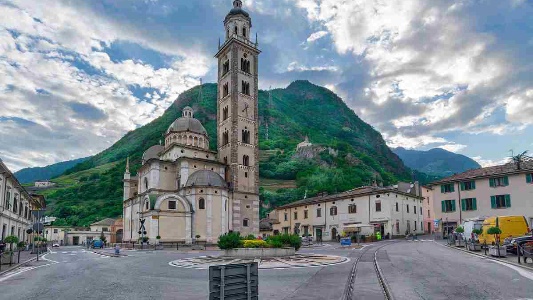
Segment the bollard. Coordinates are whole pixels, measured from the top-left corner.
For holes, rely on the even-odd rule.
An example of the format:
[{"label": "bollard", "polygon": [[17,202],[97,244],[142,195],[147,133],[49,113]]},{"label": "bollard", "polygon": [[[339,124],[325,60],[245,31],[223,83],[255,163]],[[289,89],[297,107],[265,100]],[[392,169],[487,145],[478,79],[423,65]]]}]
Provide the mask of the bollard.
[{"label": "bollard", "polygon": [[521,253],[520,248],[520,244],[517,243],[517,252],[518,260],[518,264],[521,264],[521,258],[520,260]]},{"label": "bollard", "polygon": [[21,250],[19,250],[18,253],[18,259],[17,264],[20,264],[20,258]]}]

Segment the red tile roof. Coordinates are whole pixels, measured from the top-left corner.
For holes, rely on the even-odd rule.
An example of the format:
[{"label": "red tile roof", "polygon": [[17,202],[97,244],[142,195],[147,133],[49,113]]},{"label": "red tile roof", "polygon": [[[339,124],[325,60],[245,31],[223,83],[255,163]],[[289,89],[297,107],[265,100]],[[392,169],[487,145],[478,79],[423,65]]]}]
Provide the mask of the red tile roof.
[{"label": "red tile roof", "polygon": [[440,184],[445,183],[449,183],[453,182],[462,181],[469,179],[488,178],[503,175],[522,174],[533,173],[533,160],[522,161],[520,171],[517,167],[515,163],[509,163],[502,165],[475,169],[469,170],[465,172],[453,175],[434,182],[428,184],[429,187]]}]

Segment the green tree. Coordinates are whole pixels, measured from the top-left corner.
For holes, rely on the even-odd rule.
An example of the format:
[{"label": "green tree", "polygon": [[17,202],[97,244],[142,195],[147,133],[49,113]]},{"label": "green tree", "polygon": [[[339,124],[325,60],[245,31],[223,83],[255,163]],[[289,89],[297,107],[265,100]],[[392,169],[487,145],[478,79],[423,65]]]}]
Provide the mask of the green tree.
[{"label": "green tree", "polygon": [[19,238],[17,236],[11,235],[9,236],[8,236],[4,239],[5,243],[11,244],[10,245],[10,251],[12,251],[13,245],[19,242]]}]

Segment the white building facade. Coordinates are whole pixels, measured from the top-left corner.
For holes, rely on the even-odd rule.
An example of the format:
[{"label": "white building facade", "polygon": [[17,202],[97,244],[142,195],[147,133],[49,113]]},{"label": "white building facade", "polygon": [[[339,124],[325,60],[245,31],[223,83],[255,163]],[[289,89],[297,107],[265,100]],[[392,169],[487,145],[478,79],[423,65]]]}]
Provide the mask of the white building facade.
[{"label": "white building facade", "polygon": [[17,236],[20,241],[30,242],[30,237],[26,231],[32,227],[34,219],[31,213],[32,210],[45,208],[44,197],[30,195],[20,183],[14,175],[0,159],[0,240],[4,240],[8,236]]},{"label": "white building facade", "polygon": [[274,213],[268,215],[274,220],[273,225],[274,234],[279,233],[296,233],[301,235],[310,234],[317,238],[321,236],[323,241],[335,240],[354,225],[363,225],[368,228],[367,225],[371,225],[371,232],[375,233],[380,232],[384,238],[416,233],[420,234],[424,232],[423,225],[422,202],[423,198],[412,193],[406,193],[394,188],[370,187],[362,187],[338,194],[329,196],[309,198],[276,208]]}]

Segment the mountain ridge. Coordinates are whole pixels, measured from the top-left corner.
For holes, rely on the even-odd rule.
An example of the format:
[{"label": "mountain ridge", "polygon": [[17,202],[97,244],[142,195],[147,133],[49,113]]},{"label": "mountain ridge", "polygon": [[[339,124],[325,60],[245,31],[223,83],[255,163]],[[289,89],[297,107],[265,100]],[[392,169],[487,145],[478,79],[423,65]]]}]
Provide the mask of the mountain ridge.
[{"label": "mountain ridge", "polygon": [[14,173],[17,178],[22,184],[34,182],[38,180],[49,180],[64,173],[65,171],[86,160],[91,157],[86,157],[67,161],[60,162],[42,167],[34,167],[24,168]]},{"label": "mountain ridge", "polygon": [[400,157],[406,166],[429,175],[444,177],[450,176],[456,173],[460,173],[472,169],[480,168],[481,166],[474,160],[464,155],[451,152],[441,148],[434,148],[426,151],[416,150],[411,150],[400,147],[391,150]]},{"label": "mountain ridge", "polygon": [[[259,91],[259,146],[264,158],[260,163],[260,175],[262,179],[275,180],[281,186],[297,187],[265,190],[260,188],[261,198],[265,206],[273,207],[302,198],[305,193],[309,196],[325,191],[330,193],[341,192],[376,180],[389,185],[399,180],[409,180],[411,172],[386,144],[381,134],[359,118],[340,97],[329,90],[306,81],[295,81],[285,88],[272,90],[271,102],[267,91]],[[122,178],[125,167],[126,157],[130,157],[130,171],[135,174],[141,163],[142,154],[151,146],[158,144],[170,124],[181,115],[181,110],[186,106],[193,107],[197,119],[201,121],[208,133],[212,151],[217,148],[216,123],[217,84],[209,83],[201,85],[201,98],[199,85],[182,93],[164,114],[145,125],[129,132],[109,148],[64,172],[69,184],[47,192],[50,203],[50,212],[70,225],[83,225],[104,217],[116,217],[122,213]],[[297,144],[303,141],[308,135],[312,143],[335,148],[337,154],[322,153],[316,160],[302,160],[293,157]],[[268,139],[266,139],[266,126],[268,122]],[[71,213],[77,218],[67,219]],[[285,180],[292,183],[283,184]]]}]

